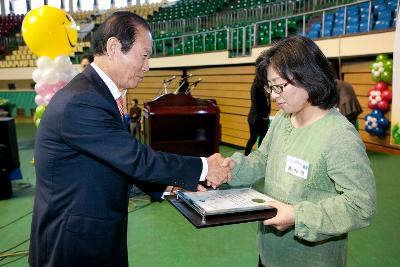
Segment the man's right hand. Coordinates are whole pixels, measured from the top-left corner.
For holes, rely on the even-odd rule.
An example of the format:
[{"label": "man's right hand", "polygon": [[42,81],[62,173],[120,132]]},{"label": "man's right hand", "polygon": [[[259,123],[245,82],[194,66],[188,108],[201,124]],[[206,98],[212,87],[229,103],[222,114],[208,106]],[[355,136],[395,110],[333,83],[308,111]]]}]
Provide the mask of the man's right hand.
[{"label": "man's right hand", "polygon": [[208,172],[206,177],[207,183],[208,186],[212,186],[215,189],[223,183],[230,181],[231,177],[231,169],[229,165],[224,167],[222,165],[223,161],[224,163],[224,158],[218,153],[216,153],[206,159],[207,160],[208,168]]}]

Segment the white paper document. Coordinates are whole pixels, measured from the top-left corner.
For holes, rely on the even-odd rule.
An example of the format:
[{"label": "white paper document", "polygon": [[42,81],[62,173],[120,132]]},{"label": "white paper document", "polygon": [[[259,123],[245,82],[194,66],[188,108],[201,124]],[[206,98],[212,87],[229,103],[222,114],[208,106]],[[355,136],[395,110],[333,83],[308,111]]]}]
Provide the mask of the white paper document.
[{"label": "white paper document", "polygon": [[178,198],[182,199],[199,213],[204,216],[207,215],[212,215],[257,210],[267,209],[271,208],[266,204],[270,201],[274,199],[255,190],[250,188],[235,188],[237,189],[215,190],[210,190],[203,192],[191,192],[177,191]]}]

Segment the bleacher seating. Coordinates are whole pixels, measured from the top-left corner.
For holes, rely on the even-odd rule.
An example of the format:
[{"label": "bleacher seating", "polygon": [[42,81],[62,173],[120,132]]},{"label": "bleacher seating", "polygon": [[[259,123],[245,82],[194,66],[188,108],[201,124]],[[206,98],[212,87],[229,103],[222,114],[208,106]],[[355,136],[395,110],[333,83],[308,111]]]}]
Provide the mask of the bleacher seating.
[{"label": "bleacher seating", "polygon": [[[26,67],[36,67],[36,60],[38,57],[31,52],[27,46],[18,46],[17,50],[13,50],[10,55],[5,56],[5,60],[0,60],[0,68],[5,68]],[[80,56],[85,53],[90,49],[90,42],[78,42],[74,48],[74,52],[70,55],[72,62],[78,64],[80,61]]]},{"label": "bleacher seating", "polygon": [[196,1],[192,0],[188,1],[184,1],[180,0],[176,4],[170,5],[161,9],[161,10],[152,16],[149,21],[154,22],[175,20],[184,19],[213,14],[222,10],[228,8],[228,3],[232,1],[228,0],[200,0]]},{"label": "bleacher seating", "polygon": [[20,30],[24,16],[25,15],[19,14],[9,14],[6,16],[0,16],[0,37],[7,37],[12,34]]},{"label": "bleacher seating", "polygon": [[94,13],[95,19],[95,23],[96,25],[100,25],[110,14],[116,11],[123,11],[123,10],[132,12],[146,19],[149,17],[153,16],[155,12],[156,12],[165,4],[162,2],[158,3],[156,3],[138,6],[134,5],[118,8],[112,8],[106,11],[98,12]]}]

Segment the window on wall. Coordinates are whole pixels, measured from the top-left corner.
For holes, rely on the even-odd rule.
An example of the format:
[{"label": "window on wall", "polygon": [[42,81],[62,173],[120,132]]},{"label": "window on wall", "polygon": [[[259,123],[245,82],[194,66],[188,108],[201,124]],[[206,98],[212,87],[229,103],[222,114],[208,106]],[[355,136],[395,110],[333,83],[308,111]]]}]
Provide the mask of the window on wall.
[{"label": "window on wall", "polygon": [[115,7],[119,8],[120,7],[126,7],[127,5],[127,0],[115,0]]},{"label": "window on wall", "polygon": [[10,3],[10,2],[13,3],[14,14],[26,14],[27,11],[26,6],[26,1],[24,0],[16,0],[12,1],[8,0],[4,0],[5,4],[6,12],[6,14],[9,14],[10,12],[10,7],[9,9]]},{"label": "window on wall", "polygon": [[110,0],[104,1],[97,0],[99,1],[97,1],[98,3],[98,7],[101,11],[102,10],[110,9],[111,5],[110,2],[111,2]]},{"label": "window on wall", "polygon": [[[48,5],[58,8],[62,7],[61,6],[61,1],[59,0],[48,0]],[[43,1],[42,2],[43,4]]]},{"label": "window on wall", "polygon": [[31,0],[31,9],[33,9],[43,6],[43,0]]}]

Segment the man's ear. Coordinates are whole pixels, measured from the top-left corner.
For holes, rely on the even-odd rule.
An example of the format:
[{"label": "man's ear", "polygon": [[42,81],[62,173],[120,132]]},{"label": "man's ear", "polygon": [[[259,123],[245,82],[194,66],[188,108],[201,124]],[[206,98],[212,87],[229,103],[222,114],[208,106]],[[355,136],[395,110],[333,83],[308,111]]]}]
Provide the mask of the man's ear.
[{"label": "man's ear", "polygon": [[110,37],[107,41],[106,50],[108,56],[112,58],[113,57],[119,52],[120,52],[121,48],[121,44],[118,39],[114,37]]}]

